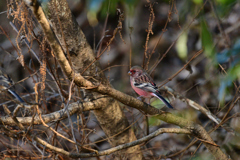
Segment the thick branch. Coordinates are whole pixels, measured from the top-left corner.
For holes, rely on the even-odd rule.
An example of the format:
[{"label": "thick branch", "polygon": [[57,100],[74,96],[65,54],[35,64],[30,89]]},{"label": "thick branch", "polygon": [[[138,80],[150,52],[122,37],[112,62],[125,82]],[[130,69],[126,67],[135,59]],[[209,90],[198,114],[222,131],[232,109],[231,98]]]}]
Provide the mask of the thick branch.
[{"label": "thick branch", "polygon": [[208,110],[202,106],[192,100],[189,99],[185,97],[174,91],[170,88],[166,86],[163,87],[167,90],[168,93],[172,95],[176,98],[186,103],[193,108],[200,111],[202,113],[206,115],[206,116],[217,124],[218,124],[222,121],[214,115]]},{"label": "thick branch", "polygon": [[[70,115],[72,115],[77,112],[80,112],[94,110],[100,109],[104,103],[103,98],[99,98],[99,99],[91,101],[91,102],[78,103],[78,102],[70,104],[69,104],[68,108]],[[42,114],[42,118],[46,124],[47,123],[48,123],[55,120],[68,118],[67,117],[67,113],[63,109],[49,114],[43,115]],[[0,124],[15,126],[16,124],[12,118],[10,117],[0,117]],[[23,125],[30,125],[32,121],[32,117],[16,117],[19,123],[20,123]],[[43,124],[38,116],[35,116],[33,124]]]}]

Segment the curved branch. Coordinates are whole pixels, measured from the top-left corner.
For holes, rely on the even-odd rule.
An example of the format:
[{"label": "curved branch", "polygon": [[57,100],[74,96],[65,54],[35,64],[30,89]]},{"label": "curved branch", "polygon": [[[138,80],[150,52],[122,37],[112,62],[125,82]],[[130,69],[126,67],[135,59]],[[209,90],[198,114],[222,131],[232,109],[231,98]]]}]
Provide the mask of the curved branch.
[{"label": "curved branch", "polygon": [[138,145],[144,142],[146,142],[159,135],[159,134],[166,133],[186,134],[191,134],[191,132],[190,131],[186,129],[174,128],[161,128],[156,131],[150,134],[149,135],[132,142],[124,144],[96,153],[71,153],[64,150],[60,148],[53,146],[45,141],[37,137],[35,137],[35,140],[39,143],[45,146],[50,149],[68,156],[72,158],[82,158],[95,157],[99,156],[108,155],[117,151],[124,149],[129,148],[133,146]]},{"label": "curved branch", "polygon": [[175,97],[173,98],[176,98],[184,102],[196,110],[198,110],[205,115],[210,119],[216,123],[217,124],[218,124],[222,121],[219,118],[214,115],[208,110],[202,106],[192,100],[189,99],[185,97],[174,91],[170,88],[166,86],[164,86],[164,90],[165,90],[171,95]]}]

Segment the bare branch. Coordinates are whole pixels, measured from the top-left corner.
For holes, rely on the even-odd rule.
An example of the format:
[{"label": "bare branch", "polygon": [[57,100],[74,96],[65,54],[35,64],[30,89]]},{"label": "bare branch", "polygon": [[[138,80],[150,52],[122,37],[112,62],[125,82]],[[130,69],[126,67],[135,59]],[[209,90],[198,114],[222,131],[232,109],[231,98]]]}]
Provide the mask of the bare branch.
[{"label": "bare branch", "polygon": [[208,110],[202,106],[192,100],[189,99],[183,96],[182,96],[178,93],[174,91],[170,88],[166,86],[164,86],[164,90],[165,88],[169,94],[182,101],[186,103],[193,108],[200,111],[202,113],[207,116],[207,117],[213,121],[217,124],[219,124],[221,120],[214,115]]},{"label": "bare branch", "polygon": [[[103,104],[102,99],[101,97],[100,99],[94,100],[90,102],[78,103],[80,102],[73,103],[68,106],[68,108],[70,115],[72,115],[77,112],[81,112],[85,111],[96,110],[102,107]],[[49,114],[43,115],[42,116],[43,121],[46,123],[52,122],[52,121],[60,119],[64,119],[67,118],[67,113],[66,113],[63,108],[62,110],[57,111]],[[11,117],[0,117],[0,124],[15,126],[16,124]],[[23,125],[30,125],[32,122],[32,117],[16,117],[20,124],[21,123]],[[32,124],[42,124],[41,120],[40,120],[39,116],[36,116],[34,119],[34,123]]]},{"label": "bare branch", "polygon": [[22,130],[24,130],[25,129],[23,125],[20,123],[19,122],[15,116],[14,118],[11,114],[11,111],[8,109],[6,105],[3,105],[4,110],[9,116],[18,127]]},{"label": "bare branch", "polygon": [[190,131],[186,129],[174,128],[161,128],[156,131],[138,140],[128,143],[117,146],[103,151],[99,151],[98,153],[71,153],[66,151],[62,149],[51,145],[45,141],[37,137],[35,137],[35,140],[45,146],[50,149],[68,156],[72,158],[81,158],[94,157],[99,156],[108,155],[117,151],[128,148],[133,146],[138,145],[144,142],[146,142],[159,135],[159,134],[166,133],[186,134],[191,134],[191,132]]}]

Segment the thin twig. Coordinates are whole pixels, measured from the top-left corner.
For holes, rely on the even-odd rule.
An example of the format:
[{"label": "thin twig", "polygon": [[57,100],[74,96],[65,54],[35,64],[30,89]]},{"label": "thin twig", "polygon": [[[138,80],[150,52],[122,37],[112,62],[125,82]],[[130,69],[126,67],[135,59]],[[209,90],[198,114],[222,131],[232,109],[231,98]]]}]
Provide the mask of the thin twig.
[{"label": "thin twig", "polygon": [[186,129],[174,128],[161,128],[156,131],[138,140],[136,140],[132,142],[120,145],[103,151],[99,151],[98,153],[71,153],[64,150],[60,148],[53,146],[45,141],[35,136],[35,140],[48,148],[55,151],[59,153],[61,153],[72,158],[81,158],[94,157],[99,156],[108,155],[117,151],[124,149],[141,144],[152,139],[160,134],[164,133],[168,133],[185,134],[191,134],[191,132],[190,131]]},{"label": "thin twig", "polygon": [[[24,41],[26,45],[31,52],[40,64],[43,65],[41,61],[35,52],[30,46],[30,44],[26,38],[24,38]],[[56,80],[55,79],[55,78],[47,68],[46,69],[47,72],[54,81],[55,82],[60,96],[63,101],[63,99],[62,93],[58,85]],[[19,32],[15,25],[11,22],[9,22],[13,29],[16,33],[20,33]]]},{"label": "thin twig", "polygon": [[204,7],[208,1],[209,0],[206,0],[199,10],[197,14],[196,15],[192,20],[182,32],[178,35],[176,39],[169,47],[163,55],[161,59],[157,61],[156,62],[151,68],[149,71],[149,72],[151,75],[153,71],[154,71],[158,64],[159,64],[169,51],[174,45],[182,34],[189,28],[199,14],[200,12],[201,11],[202,11]]},{"label": "thin twig", "polygon": [[194,54],[192,58],[177,72],[169,78],[162,83],[159,87],[160,88],[164,85],[170,81],[175,77],[182,71],[186,68],[187,68],[187,67],[191,61],[200,55],[203,51],[203,49],[201,49],[201,50]]},{"label": "thin twig", "polygon": [[17,118],[12,116],[11,113],[11,111],[6,107],[8,106],[4,105],[3,106],[5,113],[6,113],[10,116],[8,117],[11,117],[15,124],[23,131],[25,130],[24,126],[19,122]]}]

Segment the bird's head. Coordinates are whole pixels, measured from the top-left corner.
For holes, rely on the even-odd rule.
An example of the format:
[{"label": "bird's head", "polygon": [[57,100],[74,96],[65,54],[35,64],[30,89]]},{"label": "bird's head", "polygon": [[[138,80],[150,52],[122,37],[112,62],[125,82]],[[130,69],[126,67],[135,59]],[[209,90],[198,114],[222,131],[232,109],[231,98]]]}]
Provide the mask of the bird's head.
[{"label": "bird's head", "polygon": [[143,71],[144,72],[142,67],[138,66],[133,66],[128,73],[128,75],[130,75],[132,77],[137,77],[141,75],[142,75]]}]

